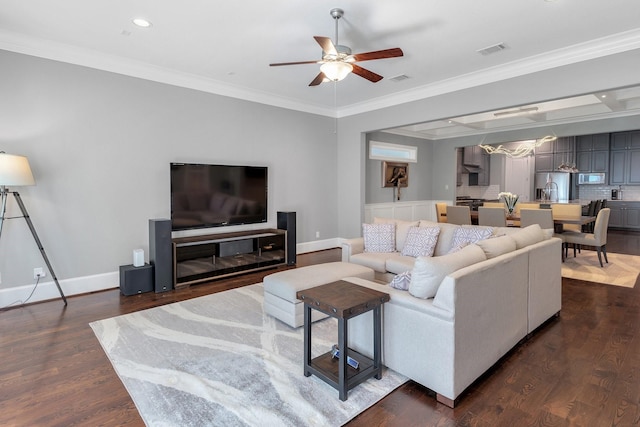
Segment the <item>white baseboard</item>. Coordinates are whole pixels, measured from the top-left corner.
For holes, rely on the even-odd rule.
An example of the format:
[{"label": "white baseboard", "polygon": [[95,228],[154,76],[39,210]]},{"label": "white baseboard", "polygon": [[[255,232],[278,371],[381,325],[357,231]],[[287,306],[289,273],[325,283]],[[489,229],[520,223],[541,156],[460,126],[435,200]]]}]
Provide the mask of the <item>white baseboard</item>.
[{"label": "white baseboard", "polygon": [[339,248],[343,239],[339,238],[331,238],[333,239],[328,239],[316,241],[300,243],[296,244],[296,253],[299,254],[312,252],[329,249],[335,248]]},{"label": "white baseboard", "polygon": [[[59,280],[59,283],[66,297],[103,290],[117,288],[119,287],[119,271],[95,275]],[[10,305],[21,305],[33,290],[35,285],[31,284],[22,286],[7,288],[0,290],[0,307],[3,308]],[[62,298],[53,280],[39,283],[29,302],[30,303]]]},{"label": "white baseboard", "polygon": [[[60,285],[66,297],[104,290],[118,288],[119,286],[119,271],[115,271],[96,275],[59,280]],[[23,304],[25,300],[34,289],[34,284],[0,289],[0,309],[12,305],[18,306]],[[299,254],[335,248],[340,247],[341,243],[343,239],[335,238],[296,244],[296,252]],[[28,302],[30,303],[61,298],[57,288],[53,281],[48,281],[39,283],[32,297]]]}]

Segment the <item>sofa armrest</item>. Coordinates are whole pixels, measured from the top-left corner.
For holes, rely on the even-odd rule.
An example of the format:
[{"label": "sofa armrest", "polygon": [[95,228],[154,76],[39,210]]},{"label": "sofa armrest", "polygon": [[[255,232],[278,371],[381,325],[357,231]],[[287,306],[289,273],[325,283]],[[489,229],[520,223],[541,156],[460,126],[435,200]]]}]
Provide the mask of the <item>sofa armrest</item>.
[{"label": "sofa armrest", "polygon": [[357,238],[349,239],[344,239],[341,245],[342,251],[342,262],[349,262],[351,256],[364,252],[364,239],[361,237]]}]

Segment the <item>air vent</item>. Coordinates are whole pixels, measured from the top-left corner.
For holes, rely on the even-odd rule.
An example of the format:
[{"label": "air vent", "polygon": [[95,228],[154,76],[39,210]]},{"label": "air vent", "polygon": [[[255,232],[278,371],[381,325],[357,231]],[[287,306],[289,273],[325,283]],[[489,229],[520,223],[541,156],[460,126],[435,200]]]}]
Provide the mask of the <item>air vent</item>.
[{"label": "air vent", "polygon": [[410,78],[409,76],[402,74],[403,75],[398,75],[394,77],[389,78],[389,80],[397,82],[405,80]]},{"label": "air vent", "polygon": [[503,50],[507,48],[507,46],[503,43],[499,43],[494,45],[483,48],[476,51],[477,52],[483,55],[487,55],[495,53]]}]

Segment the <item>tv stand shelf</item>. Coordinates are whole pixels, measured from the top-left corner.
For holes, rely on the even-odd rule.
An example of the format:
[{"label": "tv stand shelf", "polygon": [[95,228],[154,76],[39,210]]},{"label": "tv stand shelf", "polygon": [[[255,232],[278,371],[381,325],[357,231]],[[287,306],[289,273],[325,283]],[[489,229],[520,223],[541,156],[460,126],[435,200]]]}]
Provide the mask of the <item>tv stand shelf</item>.
[{"label": "tv stand shelf", "polygon": [[174,288],[184,287],[196,283],[238,274],[270,268],[286,264],[286,231],[277,229],[262,229],[249,231],[176,238],[172,238],[174,267]]}]

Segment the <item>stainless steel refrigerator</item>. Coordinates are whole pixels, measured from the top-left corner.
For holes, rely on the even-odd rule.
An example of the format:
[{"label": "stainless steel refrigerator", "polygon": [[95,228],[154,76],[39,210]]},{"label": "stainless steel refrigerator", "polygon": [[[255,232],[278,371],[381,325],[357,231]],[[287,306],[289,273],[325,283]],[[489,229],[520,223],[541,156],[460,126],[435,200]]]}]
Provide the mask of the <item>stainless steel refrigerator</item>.
[{"label": "stainless steel refrigerator", "polygon": [[[573,174],[565,172],[551,172],[549,173],[535,173],[535,179],[536,199],[541,200],[545,200],[553,202],[557,201],[564,202],[573,199],[572,176]],[[554,184],[547,185],[549,181]]]}]

